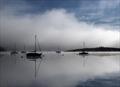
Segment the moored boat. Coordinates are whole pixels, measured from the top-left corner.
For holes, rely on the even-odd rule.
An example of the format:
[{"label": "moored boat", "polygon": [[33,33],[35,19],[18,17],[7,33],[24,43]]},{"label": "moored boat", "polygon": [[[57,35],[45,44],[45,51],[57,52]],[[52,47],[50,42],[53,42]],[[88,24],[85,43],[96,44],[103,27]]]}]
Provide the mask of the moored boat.
[{"label": "moored boat", "polygon": [[14,50],[9,53],[12,55],[18,54],[18,51],[16,49],[16,43],[15,46]]},{"label": "moored boat", "polygon": [[26,55],[28,59],[33,59],[42,58],[42,53],[43,52],[39,53],[36,51],[36,34],[35,37],[35,50],[32,52],[27,53]]},{"label": "moored boat", "polygon": [[85,46],[85,43],[83,43],[83,48],[82,52],[79,52],[79,55],[88,55],[89,53],[84,50]]}]

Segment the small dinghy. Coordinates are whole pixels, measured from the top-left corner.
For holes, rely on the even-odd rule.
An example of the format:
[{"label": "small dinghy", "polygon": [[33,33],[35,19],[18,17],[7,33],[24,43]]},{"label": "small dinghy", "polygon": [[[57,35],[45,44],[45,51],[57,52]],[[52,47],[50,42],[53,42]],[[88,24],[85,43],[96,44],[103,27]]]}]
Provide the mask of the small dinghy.
[{"label": "small dinghy", "polygon": [[88,55],[90,53],[83,51],[78,54],[80,55]]}]

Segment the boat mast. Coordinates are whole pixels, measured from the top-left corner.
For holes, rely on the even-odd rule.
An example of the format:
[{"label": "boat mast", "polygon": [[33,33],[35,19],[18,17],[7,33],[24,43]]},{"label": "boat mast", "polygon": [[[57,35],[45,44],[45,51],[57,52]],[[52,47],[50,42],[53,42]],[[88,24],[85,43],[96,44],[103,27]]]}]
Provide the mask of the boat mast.
[{"label": "boat mast", "polygon": [[85,42],[83,42],[83,48],[85,48]]},{"label": "boat mast", "polygon": [[35,53],[36,51],[36,34],[35,36]]},{"label": "boat mast", "polygon": [[16,42],[15,44],[15,52],[16,50]]},{"label": "boat mast", "polygon": [[24,52],[25,50],[25,44],[24,46]]},{"label": "boat mast", "polygon": [[85,50],[84,51],[85,48],[85,42],[83,42],[83,53]]}]

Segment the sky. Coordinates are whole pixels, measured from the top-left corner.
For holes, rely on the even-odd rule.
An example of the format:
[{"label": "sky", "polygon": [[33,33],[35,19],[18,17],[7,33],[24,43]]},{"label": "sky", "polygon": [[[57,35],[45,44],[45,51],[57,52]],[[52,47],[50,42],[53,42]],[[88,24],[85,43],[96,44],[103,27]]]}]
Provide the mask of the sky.
[{"label": "sky", "polygon": [[119,42],[120,36],[119,37],[120,28],[120,0],[0,0],[0,44],[1,46],[5,46],[12,49],[15,43],[19,49],[23,49],[23,47],[25,44],[27,49],[31,48],[32,50],[34,43],[34,36],[37,35],[37,41],[40,46],[42,50],[55,50],[59,48],[59,49],[64,50],[80,48],[83,48],[83,42],[85,42],[85,46],[87,47],[106,46],[119,47],[120,41]]}]

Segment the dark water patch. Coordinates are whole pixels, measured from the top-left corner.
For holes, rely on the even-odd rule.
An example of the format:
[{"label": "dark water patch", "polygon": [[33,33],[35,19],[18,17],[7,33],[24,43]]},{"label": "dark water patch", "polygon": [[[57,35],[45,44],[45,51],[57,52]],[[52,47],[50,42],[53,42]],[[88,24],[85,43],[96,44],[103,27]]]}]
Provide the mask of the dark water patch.
[{"label": "dark water patch", "polygon": [[120,76],[113,76],[115,77],[111,76],[113,77],[108,78],[110,77],[106,78],[102,77],[104,78],[100,78],[90,79],[84,82],[79,82],[79,84],[75,87],[120,87]]}]

